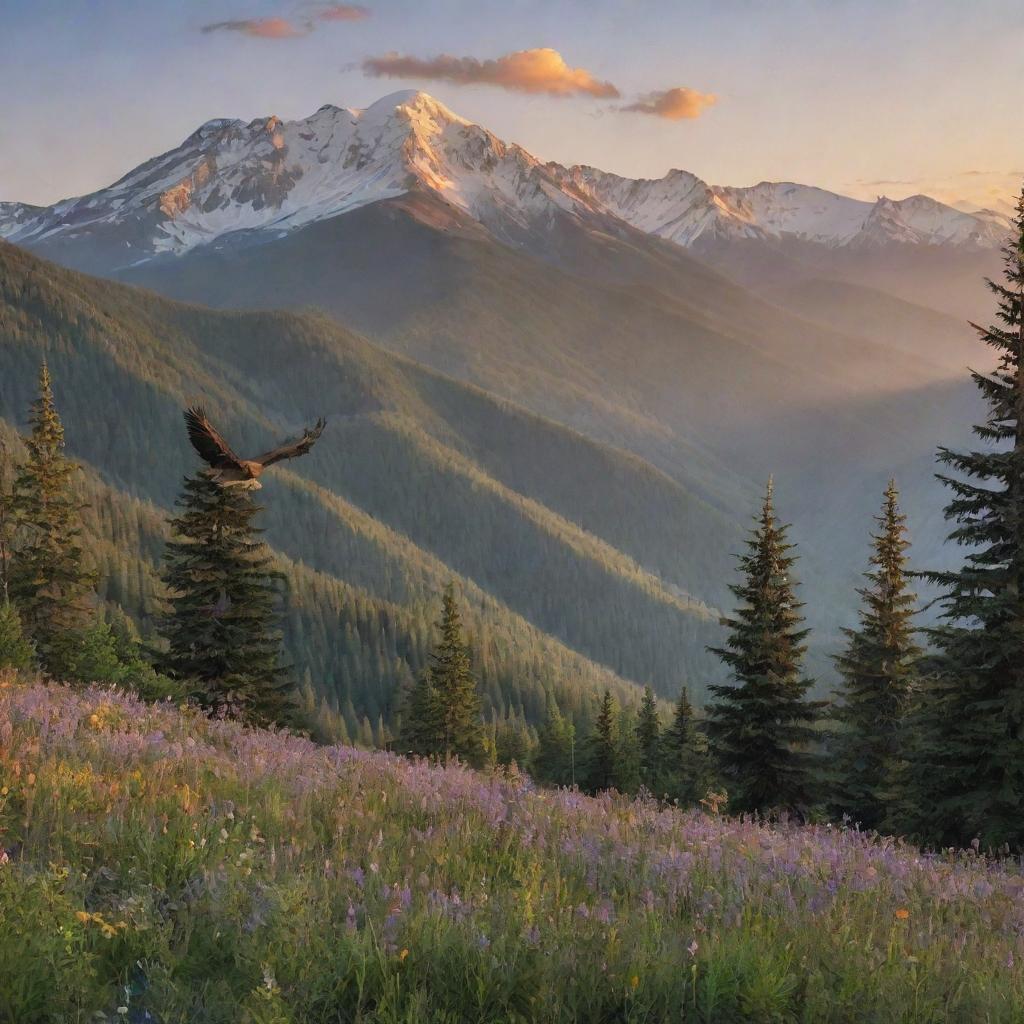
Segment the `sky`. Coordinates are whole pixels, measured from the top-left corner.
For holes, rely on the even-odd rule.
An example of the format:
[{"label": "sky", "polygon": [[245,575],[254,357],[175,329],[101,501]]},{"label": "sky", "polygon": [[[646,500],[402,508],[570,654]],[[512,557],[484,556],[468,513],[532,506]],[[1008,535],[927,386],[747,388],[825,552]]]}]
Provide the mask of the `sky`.
[{"label": "sky", "polygon": [[990,208],[1008,203],[1024,181],[1024,0],[457,0],[364,0],[359,4],[272,0],[0,0],[0,199],[45,204],[107,185],[144,160],[176,146],[201,123],[215,117],[305,117],[325,103],[360,108],[397,89],[423,88],[455,111],[545,160],[590,164],[628,176],[659,177],[671,168],[684,168],[715,184],[749,185],[765,179],[797,181],[868,199],[919,193]]}]

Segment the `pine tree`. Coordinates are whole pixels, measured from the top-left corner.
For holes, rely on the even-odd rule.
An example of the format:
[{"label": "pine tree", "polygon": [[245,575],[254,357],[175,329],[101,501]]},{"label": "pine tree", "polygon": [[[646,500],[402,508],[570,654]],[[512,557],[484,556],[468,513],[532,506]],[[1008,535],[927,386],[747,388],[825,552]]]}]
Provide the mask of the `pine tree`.
[{"label": "pine tree", "polygon": [[28,671],[34,667],[35,659],[35,649],[23,632],[19,615],[15,607],[8,598],[0,596],[0,670],[11,669],[18,671]]},{"label": "pine tree", "polygon": [[534,744],[532,743],[530,733],[523,722],[507,719],[496,723],[494,736],[496,760],[499,765],[521,768],[528,764],[532,758]]},{"label": "pine tree", "polygon": [[437,705],[430,671],[423,671],[409,691],[403,704],[400,738],[402,752],[422,756],[430,756],[438,754],[441,748],[441,742],[438,734]]},{"label": "pine tree", "polygon": [[706,796],[712,780],[712,774],[706,745],[698,730],[694,710],[689,698],[688,690],[684,687],[681,691],[675,707],[672,723],[663,736],[662,745],[662,756],[664,768],[664,784],[669,795],[683,806],[693,806]]},{"label": "pine tree", "polygon": [[13,512],[21,535],[11,563],[9,594],[18,607],[23,626],[34,642],[43,668],[55,676],[64,672],[77,634],[87,624],[95,577],[87,568],[81,541],[81,504],[73,492],[73,479],[80,468],[64,455],[64,430],[54,403],[51,378],[45,361],[39,374],[39,396],[30,409],[30,434],[24,438],[27,455],[20,467],[13,489]]},{"label": "pine tree", "polygon": [[867,828],[881,828],[891,802],[895,783],[894,773],[903,754],[903,727],[921,649],[915,643],[911,620],[915,613],[915,596],[908,587],[906,517],[901,513],[895,480],[889,482],[880,516],[876,517],[880,532],[872,535],[873,551],[865,577],[870,585],[858,591],[862,600],[859,628],[843,630],[848,639],[845,651],[835,659],[843,682],[834,716],[841,728],[835,740],[835,780],[832,801],[836,814],[845,814]]},{"label": "pine tree", "polygon": [[291,719],[295,702],[281,662],[281,638],[276,610],[278,573],[273,570],[253,521],[260,510],[247,489],[220,485],[202,473],[185,481],[184,492],[177,504],[180,511],[170,524],[174,538],[166,546],[164,573],[171,611],[160,622],[160,632],[168,646],[160,661],[161,669],[173,679],[197,687],[200,701],[211,711],[237,716],[257,724],[287,724]]},{"label": "pine tree", "polygon": [[954,494],[944,513],[955,526],[949,538],[969,549],[961,569],[925,574],[945,591],[942,625],[928,632],[938,650],[931,676],[915,709],[904,827],[924,841],[946,845],[965,844],[977,837],[987,846],[1005,845],[1024,850],[1024,514],[1024,191],[1017,206],[1015,237],[1005,250],[1005,281],[988,282],[998,301],[997,324],[985,329],[975,326],[983,340],[999,355],[998,367],[990,373],[971,374],[988,405],[988,417],[974,432],[986,444],[979,450],[962,453],[940,448],[938,460],[957,474],[939,477]]},{"label": "pine tree", "polygon": [[708,688],[717,700],[708,707],[708,728],[733,811],[805,811],[813,801],[814,756],[807,749],[816,739],[814,724],[823,705],[805,698],[812,683],[800,673],[806,638],[790,572],[795,560],[786,538],[787,528],[776,520],[773,503],[773,489],[770,481],[762,508],[740,564],[744,580],[730,588],[741,603],[733,617],[722,620],[729,632],[726,648],[711,648],[731,670],[738,685],[719,685]]},{"label": "pine tree", "polygon": [[641,703],[636,730],[636,742],[639,758],[639,776],[641,784],[652,792],[656,792],[661,780],[661,727],[656,700],[652,687],[648,685],[645,688]]},{"label": "pine tree", "polygon": [[455,597],[454,584],[449,583],[444,590],[441,622],[437,623],[440,639],[430,657],[430,681],[434,696],[436,732],[440,752],[447,758],[456,755],[473,765],[481,765],[484,752],[481,713],[482,704],[476,681],[472,673],[469,647],[464,638],[461,617]]},{"label": "pine tree", "polygon": [[533,773],[538,781],[557,786],[566,786],[574,784],[574,725],[563,716],[555,699],[550,697],[545,720],[539,731],[537,747],[534,752],[532,765]]},{"label": "pine tree", "polygon": [[100,620],[81,633],[73,655],[69,658],[67,669],[69,678],[81,683],[105,683],[120,684],[124,675],[125,667],[118,657],[115,638],[108,624]]},{"label": "pine tree", "polygon": [[134,623],[121,607],[115,607],[108,612],[106,620],[110,633],[114,651],[119,662],[123,665],[132,665],[145,660],[144,647],[137,628]]},{"label": "pine tree", "polygon": [[616,785],[618,774],[619,741],[617,723],[617,709],[615,701],[610,691],[606,690],[603,695],[592,733],[588,738],[584,788],[593,793],[609,789]]}]

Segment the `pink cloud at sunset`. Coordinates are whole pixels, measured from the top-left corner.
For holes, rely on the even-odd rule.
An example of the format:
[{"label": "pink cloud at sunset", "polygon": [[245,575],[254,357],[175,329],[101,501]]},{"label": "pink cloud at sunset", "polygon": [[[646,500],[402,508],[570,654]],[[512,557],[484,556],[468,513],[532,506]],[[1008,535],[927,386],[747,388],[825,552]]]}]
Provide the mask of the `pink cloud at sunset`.
[{"label": "pink cloud at sunset", "polygon": [[645,94],[636,101],[621,108],[622,111],[647,114],[670,120],[696,119],[709,107],[717,102],[717,96],[684,87],[676,87]]},{"label": "pink cloud at sunset", "polygon": [[460,85],[485,84],[513,91],[538,94],[543,93],[558,97],[585,95],[600,98],[618,98],[619,90],[610,82],[600,80],[584,68],[571,67],[557,50],[550,48],[535,48],[511,53],[495,59],[480,60],[474,57],[458,57],[442,54],[432,58],[424,59],[392,53],[364,60],[361,66],[366,74],[377,77],[420,78],[449,81]]}]

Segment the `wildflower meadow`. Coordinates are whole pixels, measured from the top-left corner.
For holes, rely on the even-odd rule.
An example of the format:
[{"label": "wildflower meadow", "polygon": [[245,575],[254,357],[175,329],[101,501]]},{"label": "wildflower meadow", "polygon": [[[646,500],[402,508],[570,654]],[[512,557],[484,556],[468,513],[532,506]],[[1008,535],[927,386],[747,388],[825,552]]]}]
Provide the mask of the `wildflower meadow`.
[{"label": "wildflower meadow", "polygon": [[110,689],[75,690],[5,677],[0,692],[0,1021],[300,1024],[306,1022],[1017,1021],[1024,1015],[1024,875],[1017,861],[993,861],[975,850],[937,855],[842,827],[769,824],[665,807],[650,799],[540,789],[516,773],[487,774],[346,747],[321,747],[296,736],[217,721],[171,704],[149,705]]}]

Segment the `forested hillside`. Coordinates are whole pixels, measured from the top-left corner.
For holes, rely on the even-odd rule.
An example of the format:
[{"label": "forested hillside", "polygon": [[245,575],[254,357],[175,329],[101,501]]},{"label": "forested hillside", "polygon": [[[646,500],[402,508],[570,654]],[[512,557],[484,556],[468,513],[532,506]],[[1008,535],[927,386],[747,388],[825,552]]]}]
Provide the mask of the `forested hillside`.
[{"label": "forested hillside", "polygon": [[[962,366],[969,352],[985,362],[966,325],[873,288],[821,283],[791,296],[776,287],[758,295],[705,266],[674,244],[636,232],[623,239],[564,222],[526,247],[498,243],[480,225],[435,197],[411,193],[273,237],[229,236],[180,256],[153,259],[122,271],[122,276],[174,297],[227,308],[317,307],[380,345],[561,423],[604,445],[634,453],[741,525],[768,473],[776,475],[782,515],[796,525],[803,556],[798,571],[819,648],[834,644],[854,611],[850,600],[867,542],[866,530],[837,526],[837,521],[867,523],[890,474],[898,474],[920,552],[938,556],[944,529],[919,526],[942,501],[931,463],[936,443],[961,444],[977,403]],[[828,660],[819,654],[814,667],[828,673]]]},{"label": "forested hillside", "polygon": [[256,452],[322,413],[330,422],[315,459],[272,471],[261,494],[268,540],[288,575],[288,649],[297,674],[346,717],[349,732],[393,713],[395,689],[410,681],[424,661],[437,591],[449,577],[459,579],[467,601],[485,694],[493,710],[537,722],[551,693],[565,710],[586,715],[593,694],[607,686],[627,697],[634,684],[650,682],[669,697],[686,681],[699,700],[718,667],[703,648],[717,635],[716,612],[739,531],[724,514],[652,467],[371,345],[324,318],[277,313],[222,313],[176,304],[141,291],[84,277],[5,245],[0,251],[0,338],[5,358],[0,404],[7,434],[23,420],[41,358],[49,362],[71,454],[84,463],[90,503],[89,529],[104,577],[102,593],[147,626],[158,605],[153,569],[159,558],[166,514],[194,460],[180,420],[183,406],[203,401],[239,450]]}]

